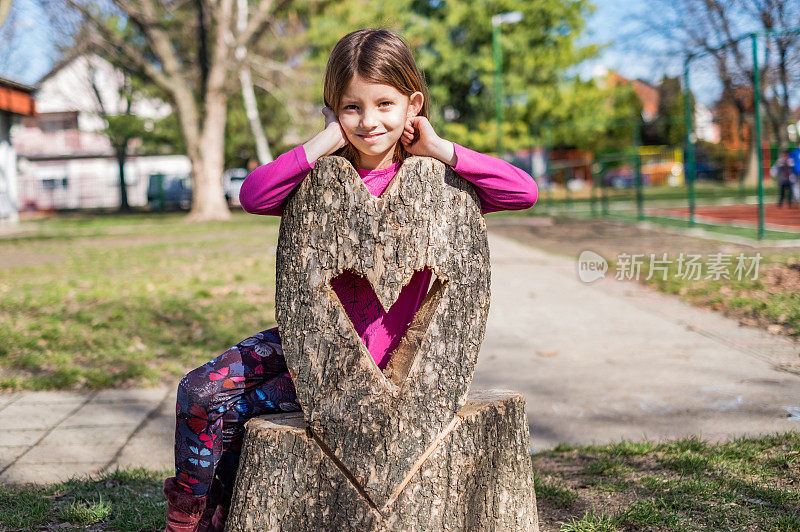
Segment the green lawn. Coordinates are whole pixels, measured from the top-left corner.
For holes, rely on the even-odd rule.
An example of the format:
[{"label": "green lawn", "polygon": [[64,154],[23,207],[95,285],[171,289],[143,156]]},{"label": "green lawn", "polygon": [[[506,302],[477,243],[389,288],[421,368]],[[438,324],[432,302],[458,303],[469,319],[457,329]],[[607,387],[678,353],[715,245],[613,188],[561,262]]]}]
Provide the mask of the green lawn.
[{"label": "green lawn", "polygon": [[183,215],[80,216],[26,222],[24,236],[0,239],[0,389],[50,389],[101,388],[155,384],[167,377],[180,375],[255,332],[274,326],[275,247],[279,218],[239,214],[227,223],[185,223]]},{"label": "green lawn", "polygon": [[[800,530],[800,433],[796,431],[754,438],[742,438],[723,444],[711,444],[692,438],[662,443],[624,441],[602,446],[558,446],[555,450],[532,454],[535,485],[541,530],[571,532],[642,531],[760,530],[776,532]],[[170,472],[133,469],[113,472],[96,478],[79,478],[48,487],[0,487],[0,529],[26,531],[41,527],[51,530],[72,525],[99,530],[163,530],[166,503],[161,492],[162,481]]]},{"label": "green lawn", "polygon": [[[587,190],[569,197],[564,196],[563,191],[557,195],[541,189],[536,205],[530,209],[518,211],[505,211],[492,216],[565,216],[579,218],[600,218],[615,219],[632,223],[638,221],[635,189],[608,189],[606,194],[607,208],[605,215],[599,189],[593,201]],[[686,219],[661,215],[645,215],[642,220],[655,224],[680,229],[696,228],[712,234],[737,237],[758,241],[757,227],[719,223],[705,223],[697,222],[691,227]],[[745,200],[754,201],[757,195],[756,188],[751,186],[740,188],[734,185],[718,185],[703,183],[696,186],[695,197],[698,204],[709,205],[733,201],[739,203]],[[643,188],[643,207],[646,213],[649,208],[688,207],[688,201],[686,187],[675,187],[659,186]],[[800,231],[773,230],[765,228],[764,240],[800,240]],[[764,189],[765,203],[771,202],[777,195],[777,187],[769,186]]]},{"label": "green lawn", "polygon": [[[231,222],[187,224],[182,214],[81,216],[59,217],[24,223],[22,235],[0,239],[0,389],[66,389],[153,385],[179,376],[251,334],[274,325],[275,247],[279,218],[237,214]],[[718,308],[785,327],[790,335],[800,335],[800,291],[779,291],[762,279],[750,281],[681,280],[672,271],[667,282],[651,281],[660,289],[699,304]],[[785,255],[766,255],[762,264],[788,264]]]},{"label": "green lawn", "polygon": [[727,530],[800,531],[800,431],[753,438],[740,438],[724,444],[712,444],[693,438],[661,443],[624,441],[608,445],[577,447],[560,445],[553,451],[533,455],[540,518],[552,530],[567,532],[599,532],[623,530],[662,531]]}]

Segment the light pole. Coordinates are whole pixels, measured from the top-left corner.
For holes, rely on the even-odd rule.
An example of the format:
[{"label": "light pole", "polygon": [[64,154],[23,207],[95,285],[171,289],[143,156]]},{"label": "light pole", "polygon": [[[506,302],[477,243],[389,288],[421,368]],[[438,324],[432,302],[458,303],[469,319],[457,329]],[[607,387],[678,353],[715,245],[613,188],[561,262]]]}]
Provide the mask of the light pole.
[{"label": "light pole", "polygon": [[502,58],[500,38],[500,25],[503,23],[513,24],[522,20],[523,14],[519,11],[512,11],[499,14],[493,15],[491,19],[492,25],[492,33],[493,55],[495,69],[494,73],[495,95],[495,110],[497,126],[497,144],[498,156],[502,157],[503,152],[502,133],[503,111],[503,105],[502,82],[501,78],[502,72]]}]

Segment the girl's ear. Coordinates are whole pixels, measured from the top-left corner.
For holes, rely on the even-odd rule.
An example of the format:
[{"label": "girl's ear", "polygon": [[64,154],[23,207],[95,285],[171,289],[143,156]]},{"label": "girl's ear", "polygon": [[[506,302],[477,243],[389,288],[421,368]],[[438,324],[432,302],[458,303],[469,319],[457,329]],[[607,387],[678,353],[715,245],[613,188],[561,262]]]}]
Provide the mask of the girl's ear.
[{"label": "girl's ear", "polygon": [[418,115],[421,110],[423,106],[424,100],[424,96],[422,92],[418,91],[409,96],[408,118],[413,117]]}]

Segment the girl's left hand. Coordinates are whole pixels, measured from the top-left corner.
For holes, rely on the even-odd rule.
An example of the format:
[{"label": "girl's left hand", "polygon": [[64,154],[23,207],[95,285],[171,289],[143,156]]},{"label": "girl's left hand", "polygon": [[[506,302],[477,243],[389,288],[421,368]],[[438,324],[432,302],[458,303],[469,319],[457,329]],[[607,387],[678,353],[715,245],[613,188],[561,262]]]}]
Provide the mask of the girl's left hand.
[{"label": "girl's left hand", "polygon": [[452,143],[443,139],[437,135],[429,121],[426,117],[420,116],[408,118],[403,134],[400,139],[404,147],[410,154],[420,156],[428,156],[436,158],[450,165],[454,155],[454,149]]}]

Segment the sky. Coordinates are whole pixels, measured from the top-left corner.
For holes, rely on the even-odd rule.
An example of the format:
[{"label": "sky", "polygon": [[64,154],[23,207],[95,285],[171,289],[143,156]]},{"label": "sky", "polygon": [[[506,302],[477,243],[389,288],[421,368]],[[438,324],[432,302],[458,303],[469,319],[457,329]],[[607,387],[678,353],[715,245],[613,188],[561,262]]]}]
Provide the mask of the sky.
[{"label": "sky", "polygon": [[[5,37],[10,28],[8,26],[12,23],[18,24],[15,37],[11,42],[8,50],[0,54],[0,76],[22,83],[32,85],[49,71],[56,58],[56,51],[51,39],[45,19],[34,0],[15,0],[11,7],[16,16],[16,20],[8,20],[4,27],[0,29],[0,37]],[[1,42],[6,42],[4,38]]]},{"label": "sky", "polygon": [[[588,20],[586,35],[581,38],[583,43],[610,43],[598,59],[587,62],[578,69],[583,78],[602,72],[604,68],[613,70],[628,78],[657,79],[665,67],[633,52],[623,36],[630,25],[631,13],[647,7],[647,0],[594,0],[596,10]],[[13,9],[17,11],[17,23],[20,29],[10,47],[10,53],[0,53],[0,75],[21,83],[34,84],[49,71],[57,57],[57,51],[53,45],[45,18],[38,8],[35,0],[15,0]],[[0,34],[9,28],[0,28]]]},{"label": "sky", "polygon": [[587,22],[587,31],[583,39],[585,43],[603,43],[607,45],[597,60],[588,61],[582,67],[582,74],[596,74],[605,69],[612,70],[629,79],[639,78],[650,81],[656,81],[665,73],[671,76],[680,75],[682,66],[673,62],[666,63],[642,52],[642,47],[630,34],[637,30],[632,20],[637,13],[650,8],[648,0],[594,0],[595,10]]}]

